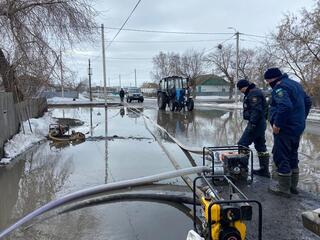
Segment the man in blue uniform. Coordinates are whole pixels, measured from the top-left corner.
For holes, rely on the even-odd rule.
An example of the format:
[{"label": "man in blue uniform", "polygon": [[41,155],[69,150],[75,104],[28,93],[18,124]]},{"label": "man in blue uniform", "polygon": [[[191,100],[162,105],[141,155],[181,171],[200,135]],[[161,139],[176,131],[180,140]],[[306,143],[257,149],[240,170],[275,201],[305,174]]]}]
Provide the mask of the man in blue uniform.
[{"label": "man in blue uniform", "polygon": [[283,74],[278,68],[270,68],[265,72],[264,77],[272,88],[272,97],[270,107],[270,115],[269,120],[272,127],[274,136],[273,157],[274,162],[277,168],[278,182],[276,185],[270,185],[269,190],[272,193],[288,197],[292,194],[298,194],[297,186],[299,181],[298,154],[298,149],[301,136],[305,128],[305,122],[311,107],[311,99],[305,92],[299,83],[289,78],[287,74]]},{"label": "man in blue uniform", "polygon": [[260,169],[256,170],[253,170],[253,174],[269,178],[270,177],[269,166],[269,153],[267,152],[265,135],[266,125],[266,117],[268,108],[266,100],[264,95],[260,89],[256,87],[254,83],[252,83],[245,79],[237,81],[237,88],[244,94],[243,109],[243,118],[248,121],[247,127],[246,128],[238,143],[240,145],[247,147],[253,143],[258,154]]}]

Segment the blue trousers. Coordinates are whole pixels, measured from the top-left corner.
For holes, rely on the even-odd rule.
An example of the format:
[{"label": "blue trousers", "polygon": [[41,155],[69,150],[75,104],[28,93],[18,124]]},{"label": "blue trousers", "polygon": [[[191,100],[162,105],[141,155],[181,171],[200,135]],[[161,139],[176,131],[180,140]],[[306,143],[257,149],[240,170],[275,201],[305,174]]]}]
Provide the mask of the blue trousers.
[{"label": "blue trousers", "polygon": [[290,173],[292,169],[294,169],[298,168],[298,162],[299,164],[298,155],[298,151],[300,139],[300,136],[297,136],[289,135],[286,133],[281,133],[281,129],[279,134],[274,134],[274,144],[272,152],[273,154],[273,159],[276,166],[278,170],[278,173],[286,174]]},{"label": "blue trousers", "polygon": [[247,126],[237,144],[247,147],[253,143],[254,143],[254,146],[257,152],[266,152],[267,150],[266,145],[265,132],[266,128],[266,124],[265,120],[262,120],[253,130],[248,126]]}]

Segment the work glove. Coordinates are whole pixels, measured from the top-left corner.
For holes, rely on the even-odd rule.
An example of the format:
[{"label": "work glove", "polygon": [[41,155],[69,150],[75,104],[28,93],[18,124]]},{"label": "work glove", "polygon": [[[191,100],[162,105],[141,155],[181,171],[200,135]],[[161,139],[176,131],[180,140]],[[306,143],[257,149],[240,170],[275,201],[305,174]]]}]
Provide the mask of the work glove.
[{"label": "work glove", "polygon": [[256,126],[255,124],[249,123],[248,122],[247,128],[250,133],[251,133],[255,130]]}]

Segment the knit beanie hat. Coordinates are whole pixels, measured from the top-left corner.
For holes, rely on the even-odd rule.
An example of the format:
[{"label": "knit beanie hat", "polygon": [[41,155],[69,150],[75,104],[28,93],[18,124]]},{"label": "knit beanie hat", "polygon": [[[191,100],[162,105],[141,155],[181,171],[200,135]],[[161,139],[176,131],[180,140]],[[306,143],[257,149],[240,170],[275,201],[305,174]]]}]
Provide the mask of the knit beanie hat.
[{"label": "knit beanie hat", "polygon": [[237,82],[237,87],[239,90],[245,87],[247,87],[251,84],[250,83],[249,81],[245,79],[242,79]]},{"label": "knit beanie hat", "polygon": [[264,79],[266,80],[276,78],[278,78],[282,76],[282,72],[278,69],[280,68],[269,68],[264,74]]}]

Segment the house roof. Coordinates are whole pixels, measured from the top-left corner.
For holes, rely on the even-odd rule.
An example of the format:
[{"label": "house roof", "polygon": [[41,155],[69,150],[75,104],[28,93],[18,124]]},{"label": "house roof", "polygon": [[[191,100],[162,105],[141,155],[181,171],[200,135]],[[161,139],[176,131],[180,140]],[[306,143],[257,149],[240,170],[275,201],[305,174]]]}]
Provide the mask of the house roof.
[{"label": "house roof", "polygon": [[146,82],[142,84],[141,88],[158,88],[158,84],[153,82]]},{"label": "house roof", "polygon": [[213,74],[205,74],[207,75],[202,75],[200,76],[196,79],[197,83],[197,85],[203,85],[220,86],[224,86],[229,85],[231,84],[224,79],[224,78],[217,76]]}]

